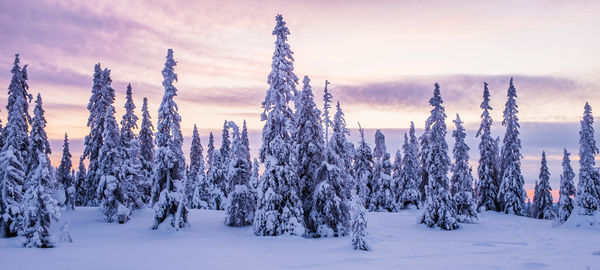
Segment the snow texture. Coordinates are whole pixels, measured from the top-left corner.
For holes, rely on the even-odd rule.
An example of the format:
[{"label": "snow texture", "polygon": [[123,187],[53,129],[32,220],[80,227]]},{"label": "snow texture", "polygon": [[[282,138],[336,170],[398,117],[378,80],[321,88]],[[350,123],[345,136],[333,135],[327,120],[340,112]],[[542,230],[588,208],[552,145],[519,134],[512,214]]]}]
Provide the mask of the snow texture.
[{"label": "snow texture", "polygon": [[[79,207],[74,211],[61,213],[64,220],[69,220],[70,233],[75,241],[71,244],[57,243],[57,249],[20,249],[20,239],[10,238],[0,238],[0,255],[4,269],[59,269],[63,270],[80,269],[181,269],[236,269],[337,269],[343,270],[368,269],[597,269],[598,265],[600,235],[598,229],[571,228],[564,226],[553,228],[551,221],[488,212],[482,213],[477,224],[463,224],[460,230],[448,232],[426,228],[415,223],[422,211],[412,209],[404,210],[398,213],[365,213],[368,220],[368,235],[366,239],[372,248],[370,252],[354,251],[350,237],[308,239],[297,237],[255,237],[251,227],[230,227],[222,225],[226,212],[220,211],[191,209],[189,217],[190,227],[175,233],[168,231],[154,231],[147,229],[154,217],[152,210],[144,209],[135,214],[130,222],[122,225],[101,222],[102,217],[96,208]],[[51,232],[59,231],[61,227],[52,225]]]}]

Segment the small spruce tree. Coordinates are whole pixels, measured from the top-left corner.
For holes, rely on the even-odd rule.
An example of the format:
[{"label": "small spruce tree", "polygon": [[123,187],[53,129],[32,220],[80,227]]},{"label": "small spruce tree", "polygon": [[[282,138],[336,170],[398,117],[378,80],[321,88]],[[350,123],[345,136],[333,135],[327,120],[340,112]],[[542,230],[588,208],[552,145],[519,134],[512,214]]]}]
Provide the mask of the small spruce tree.
[{"label": "small spruce tree", "polygon": [[55,246],[55,239],[52,237],[50,229],[52,223],[58,223],[61,218],[59,208],[56,201],[52,196],[52,190],[50,187],[51,176],[49,170],[49,161],[46,154],[38,152],[37,165],[34,170],[30,173],[28,187],[25,193],[23,204],[22,206],[24,215],[23,225],[21,233],[25,238],[24,245],[26,247],[51,248]]},{"label": "small spruce tree", "polygon": [[57,180],[62,186],[65,192],[66,197],[65,204],[67,210],[74,210],[76,203],[76,184],[72,174],[71,175],[72,163],[71,159],[72,157],[69,147],[69,143],[67,133],[65,133],[64,141],[63,146],[63,152],[61,162],[57,170]]},{"label": "small spruce tree", "polygon": [[86,170],[85,165],[83,159],[80,159],[79,162],[78,168],[75,179],[76,193],[76,206],[84,206],[85,204],[85,198],[87,194],[86,185]]},{"label": "small spruce tree", "polygon": [[463,123],[457,113],[457,117],[454,121],[457,130],[453,131],[453,136],[455,139],[455,143],[453,153],[455,161],[452,167],[451,188],[450,190],[456,207],[457,218],[459,222],[473,222],[477,220],[476,206],[473,195],[473,178],[471,173],[472,169],[469,165],[469,158],[468,151],[470,150],[469,146],[465,143],[466,133],[465,129],[462,125]]},{"label": "small spruce tree", "polygon": [[188,199],[189,206],[192,208],[204,209],[208,209],[209,195],[209,184],[206,179],[204,162],[203,149],[198,131],[196,125],[194,125],[192,140],[190,151],[190,164],[188,174],[188,179],[186,190],[189,194]]},{"label": "small spruce tree", "polygon": [[110,104],[106,111],[106,115],[104,121],[103,144],[99,151],[99,164],[101,165],[99,172],[101,175],[97,191],[98,193],[97,197],[100,201],[100,210],[104,216],[107,222],[112,222],[116,221],[122,224],[129,220],[130,210],[127,206],[127,196],[124,190],[124,174],[122,166],[123,163],[122,148],[120,144],[120,135],[118,129],[117,123],[114,117],[114,108]]},{"label": "small spruce tree", "polygon": [[541,166],[539,176],[539,182],[535,190],[535,196],[533,204],[534,206],[534,218],[541,219],[554,219],[556,215],[553,208],[553,201],[551,193],[551,189],[549,181],[550,177],[550,172],[549,174],[547,163],[545,151],[542,154]]},{"label": "small spruce tree", "polygon": [[410,205],[420,208],[421,196],[418,185],[421,179],[419,174],[420,172],[418,156],[419,151],[418,148],[419,147],[415,132],[414,124],[411,120],[411,124],[409,132],[409,136],[404,135],[404,143],[403,147],[404,155],[401,179],[402,187],[402,192],[399,196],[398,203],[399,208],[405,208]]},{"label": "small spruce tree", "polygon": [[558,218],[560,223],[564,223],[569,217],[574,207],[574,202],[572,196],[576,195],[575,194],[575,188],[573,180],[575,176],[573,169],[570,163],[570,154],[565,147],[562,163],[563,172],[560,177],[560,188],[558,206]]},{"label": "small spruce tree", "polygon": [[352,223],[351,227],[352,231],[352,244],[354,249],[357,250],[369,251],[371,249],[370,245],[366,242],[367,230],[367,224],[366,209],[364,208],[364,204],[359,196],[355,195],[352,200]]},{"label": "small spruce tree", "polygon": [[225,224],[229,226],[246,226],[252,224],[254,216],[256,199],[255,194],[249,185],[251,174],[251,164],[248,159],[249,153],[249,149],[244,142],[244,140],[240,134],[238,126],[230,120],[229,125],[233,131],[233,138],[230,153],[231,159],[227,175],[229,185],[231,185],[226,207],[226,215]]},{"label": "small spruce tree", "polygon": [[369,211],[385,211],[390,212],[395,210],[395,199],[393,187],[393,180],[391,176],[392,165],[390,159],[390,154],[387,152],[385,142],[385,137],[379,128],[375,135],[375,147],[373,153],[374,161],[375,159],[374,172],[372,182],[372,195],[369,204]]},{"label": "small spruce tree", "polygon": [[358,147],[357,152],[354,163],[354,169],[356,181],[356,192],[360,198],[362,202],[366,204],[365,207],[367,207],[370,202],[372,191],[373,163],[373,158],[372,154],[371,149],[365,140],[364,134],[364,130],[359,124],[359,129],[361,136],[361,141]]}]

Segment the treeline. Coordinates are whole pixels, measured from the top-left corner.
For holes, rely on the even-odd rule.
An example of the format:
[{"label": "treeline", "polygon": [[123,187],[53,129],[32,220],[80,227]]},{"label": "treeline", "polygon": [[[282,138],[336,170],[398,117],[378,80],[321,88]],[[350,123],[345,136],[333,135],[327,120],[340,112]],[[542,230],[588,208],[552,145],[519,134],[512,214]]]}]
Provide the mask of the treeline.
[{"label": "treeline", "polygon": [[[524,179],[521,172],[521,149],[516,88],[510,78],[502,123],[506,130],[503,140],[491,137],[490,93],[486,82],[483,86],[481,125],[477,133],[480,156],[475,179],[469,164],[469,146],[465,143],[466,131],[458,114],[454,121],[452,159],[447,141],[446,115],[440,88],[436,82],[429,103],[431,110],[423,132],[418,138],[412,121],[408,133],[404,134],[404,143],[393,159],[387,148],[384,134],[377,129],[373,149],[366,143],[363,128],[358,128],[362,139],[356,146],[347,139],[349,132],[340,102],[331,113],[333,98],[326,80],[323,96],[323,110],[317,108],[309,77],[303,77],[301,90],[297,89],[300,80],[294,73],[294,57],[287,40],[290,32],[279,14],[272,34],[276,36],[275,50],[261,117],[265,123],[258,158],[251,159],[246,121],[241,126],[231,121],[224,121],[221,146],[217,149],[211,132],[205,155],[198,131],[194,125],[188,165],[182,150],[181,118],[175,101],[177,76],[173,51],[169,48],[162,73],[164,90],[155,130],[148,109],[148,98],[143,98],[141,124],[138,129],[132,86],[127,86],[125,108],[121,121],[117,123],[114,106],[115,96],[110,71],[95,64],[90,100],[87,106],[89,134],[85,138],[83,153],[76,172],[71,163],[68,138],[65,133],[62,160],[56,171],[50,164],[48,156],[51,152],[45,131],[46,122],[40,94],[36,98],[33,119],[29,114],[29,104],[32,99],[27,82],[27,66],[20,68],[20,59],[16,54],[8,96],[8,122],[2,130],[0,161],[0,209],[2,232],[5,237],[24,235],[28,247],[53,247],[54,241],[50,234],[50,224],[60,220],[59,206],[71,211],[77,206],[99,207],[107,222],[126,223],[131,217],[132,211],[150,206],[155,210],[154,230],[165,225],[177,230],[188,225],[188,208],[226,210],[225,224],[229,226],[253,226],[255,235],[270,236],[286,234],[310,237],[333,237],[350,235],[355,249],[369,250],[369,245],[365,240],[367,225],[365,211],[397,212],[410,207],[423,209],[422,224],[447,230],[457,229],[461,222],[476,223],[480,211],[491,210],[511,214],[566,221],[573,211],[582,216],[592,216],[600,207],[600,177],[594,162],[598,149],[595,144],[591,107],[586,102],[580,133],[580,171],[577,193],[573,182],[575,175],[570,165],[569,154],[565,148],[558,210],[553,206],[546,158],[543,152],[540,174],[532,204],[525,202]],[[259,175],[260,163],[265,170]]]}]

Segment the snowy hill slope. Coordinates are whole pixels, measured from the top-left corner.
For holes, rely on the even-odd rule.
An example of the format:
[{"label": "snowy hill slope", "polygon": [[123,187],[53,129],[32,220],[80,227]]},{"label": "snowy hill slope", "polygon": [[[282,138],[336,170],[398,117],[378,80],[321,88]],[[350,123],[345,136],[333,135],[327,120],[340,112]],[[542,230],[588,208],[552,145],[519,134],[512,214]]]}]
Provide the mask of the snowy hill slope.
[{"label": "snowy hill slope", "polygon": [[55,249],[32,249],[19,247],[20,238],[0,239],[0,261],[4,269],[345,269],[589,269],[600,269],[600,231],[593,229],[552,228],[550,221],[538,220],[489,212],[483,214],[478,224],[463,224],[460,230],[450,232],[431,229],[416,223],[419,211],[409,210],[398,213],[368,213],[370,241],[374,250],[370,252],[353,251],[348,237],[340,238],[309,239],[285,236],[277,237],[255,237],[251,227],[235,228],[223,226],[224,212],[216,211],[192,210],[190,214],[190,227],[178,232],[151,230],[153,212],[149,209],[134,213],[130,222],[122,225],[105,223],[97,208],[78,208],[75,212],[63,213],[65,219],[70,221],[70,231],[75,243],[69,244],[62,243]]}]

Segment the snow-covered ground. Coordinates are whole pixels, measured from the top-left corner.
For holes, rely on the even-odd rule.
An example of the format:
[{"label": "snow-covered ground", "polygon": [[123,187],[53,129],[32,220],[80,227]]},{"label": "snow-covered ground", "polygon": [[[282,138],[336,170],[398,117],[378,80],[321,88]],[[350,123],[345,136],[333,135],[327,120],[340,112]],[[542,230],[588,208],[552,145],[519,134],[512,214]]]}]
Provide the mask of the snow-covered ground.
[{"label": "snow-covered ground", "polygon": [[191,210],[190,217],[191,226],[179,232],[150,230],[154,213],[149,209],[135,213],[127,224],[106,224],[96,208],[77,208],[75,212],[63,213],[63,218],[70,221],[69,229],[74,241],[71,245],[62,243],[55,249],[20,248],[18,238],[0,239],[0,263],[3,269],[272,269],[600,269],[600,230],[593,229],[552,228],[551,222],[488,212],[482,215],[478,224],[463,224],[461,229],[449,232],[431,229],[416,223],[419,211],[409,210],[398,213],[369,213],[369,239],[374,251],[366,252],[352,250],[349,237],[339,238],[309,239],[289,236],[271,237],[255,237],[251,227],[235,228],[223,226],[224,212],[215,211]]}]

